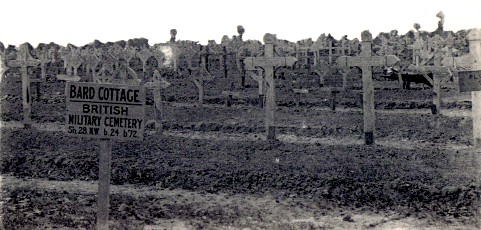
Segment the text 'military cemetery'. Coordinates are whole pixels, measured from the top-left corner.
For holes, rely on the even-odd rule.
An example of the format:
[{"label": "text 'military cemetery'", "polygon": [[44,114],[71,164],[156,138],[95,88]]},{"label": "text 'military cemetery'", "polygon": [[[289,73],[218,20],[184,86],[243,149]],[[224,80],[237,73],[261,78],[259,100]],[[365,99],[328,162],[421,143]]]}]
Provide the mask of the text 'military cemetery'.
[{"label": "text 'military cemetery'", "polygon": [[145,126],[144,117],[145,111],[144,107],[145,103],[145,89],[141,86],[129,86],[121,85],[72,82],[68,82],[66,87],[67,105],[67,114],[66,118],[67,132],[70,136],[101,138],[119,139],[124,140],[142,140]]}]

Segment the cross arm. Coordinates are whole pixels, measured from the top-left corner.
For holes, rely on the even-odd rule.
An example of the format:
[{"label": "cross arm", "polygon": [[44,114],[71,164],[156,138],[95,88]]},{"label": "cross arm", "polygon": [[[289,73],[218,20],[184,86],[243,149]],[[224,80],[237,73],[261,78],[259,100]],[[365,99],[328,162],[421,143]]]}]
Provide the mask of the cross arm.
[{"label": "cross arm", "polygon": [[26,61],[20,60],[12,60],[8,62],[8,66],[10,67],[14,67],[31,66],[37,66],[42,63],[41,62],[40,60],[32,59],[28,60],[24,60]]},{"label": "cross arm", "polygon": [[145,87],[147,88],[151,88],[153,89],[158,88],[163,89],[167,88],[172,84],[164,80],[161,81],[159,81],[149,82],[145,83]]},{"label": "cross arm", "polygon": [[399,62],[401,60],[394,55],[388,55],[384,56],[369,56],[365,57],[361,56],[342,56],[337,59],[336,62],[340,67],[344,67],[359,66],[359,67],[366,66],[392,66]]},{"label": "cross arm", "polygon": [[244,60],[244,65],[245,63],[246,70],[255,70],[255,67],[259,67],[263,68],[268,67],[276,67],[289,66],[293,66],[297,60],[296,58],[292,57],[271,57],[273,58],[267,57],[246,57]]}]

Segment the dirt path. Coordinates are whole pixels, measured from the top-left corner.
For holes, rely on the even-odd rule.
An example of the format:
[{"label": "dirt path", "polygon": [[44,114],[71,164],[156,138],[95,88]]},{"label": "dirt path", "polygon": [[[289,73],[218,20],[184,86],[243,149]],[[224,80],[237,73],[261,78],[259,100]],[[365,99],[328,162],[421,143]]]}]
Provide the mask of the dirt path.
[{"label": "dirt path", "polygon": [[[172,205],[183,205],[194,206],[201,210],[208,210],[214,207],[221,207],[226,213],[235,208],[242,214],[230,225],[222,225],[211,223],[201,223],[208,229],[304,229],[308,228],[321,229],[443,229],[472,229],[472,226],[464,226],[456,224],[450,226],[427,219],[417,219],[413,217],[401,216],[395,213],[375,213],[357,210],[329,209],[325,210],[306,199],[290,198],[281,199],[267,195],[263,196],[216,194],[201,193],[178,189],[168,190],[149,186],[127,185],[112,185],[110,194],[118,194],[130,196],[136,198],[147,196],[161,198],[161,202],[154,205],[161,207]],[[80,194],[95,195],[97,190],[97,182],[79,181],[50,181],[38,179],[24,179],[3,175],[0,178],[0,184],[3,191],[7,188],[18,188],[53,191]],[[199,224],[197,220],[163,219],[154,219],[155,226],[161,226],[171,229],[196,229],[195,225]],[[2,202],[9,197],[6,193],[2,198]],[[117,225],[113,219],[111,225]]]}]

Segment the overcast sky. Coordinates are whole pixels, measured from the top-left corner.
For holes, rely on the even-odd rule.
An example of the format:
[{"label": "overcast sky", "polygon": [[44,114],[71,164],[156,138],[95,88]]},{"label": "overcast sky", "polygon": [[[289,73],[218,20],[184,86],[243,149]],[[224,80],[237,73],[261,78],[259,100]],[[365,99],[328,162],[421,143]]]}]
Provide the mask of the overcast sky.
[{"label": "overcast sky", "polygon": [[124,40],[143,37],[148,39],[150,45],[168,41],[170,37],[169,29],[178,29],[177,39],[198,41],[202,44],[206,44],[208,40],[216,40],[219,44],[223,35],[237,35],[237,25],[243,25],[245,29],[244,40],[249,39],[262,40],[264,33],[275,33],[278,38],[293,41],[309,38],[316,39],[322,33],[330,33],[337,39],[346,34],[350,40],[359,36],[362,31],[368,29],[375,36],[380,32],[388,32],[396,28],[401,35],[412,29],[413,22],[421,23],[421,30],[434,31],[439,20],[435,15],[442,10],[445,15],[444,29],[455,31],[462,29],[481,28],[481,0],[456,0],[452,1],[430,0],[369,0],[313,1],[302,0],[284,1],[240,0],[236,1],[208,0],[179,0],[157,1],[137,0],[133,1],[69,0],[0,0],[0,24],[3,29],[0,32],[0,39],[5,45],[10,44],[17,45],[28,41],[35,46],[40,42],[48,43],[52,41],[62,45],[69,43],[79,46],[89,43],[96,39],[102,42]]}]

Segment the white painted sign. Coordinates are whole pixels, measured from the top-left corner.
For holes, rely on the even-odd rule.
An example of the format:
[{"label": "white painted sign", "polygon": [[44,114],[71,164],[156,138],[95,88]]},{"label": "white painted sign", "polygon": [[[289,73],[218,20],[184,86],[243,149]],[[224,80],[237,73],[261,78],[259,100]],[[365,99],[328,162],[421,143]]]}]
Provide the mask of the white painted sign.
[{"label": "white painted sign", "polygon": [[124,140],[143,140],[143,136],[145,124],[145,90],[143,86],[103,84],[80,82],[67,82],[66,91],[66,95],[67,113],[66,118],[67,134],[71,136],[81,137],[104,138]]}]

